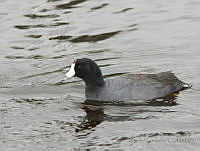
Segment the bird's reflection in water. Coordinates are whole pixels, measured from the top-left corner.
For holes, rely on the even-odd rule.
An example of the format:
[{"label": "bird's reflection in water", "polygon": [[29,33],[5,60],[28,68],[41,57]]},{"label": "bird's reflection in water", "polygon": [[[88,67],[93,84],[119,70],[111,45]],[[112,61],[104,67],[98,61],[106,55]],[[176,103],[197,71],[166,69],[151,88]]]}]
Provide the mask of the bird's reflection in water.
[{"label": "bird's reflection in water", "polygon": [[76,132],[84,130],[90,129],[97,126],[98,125],[103,121],[106,116],[104,113],[103,108],[102,106],[97,106],[86,104],[84,103],[82,108],[86,113],[86,115],[81,123],[77,127]]},{"label": "bird's reflection in water", "polygon": [[[174,106],[178,104],[175,102],[177,95],[178,94],[174,95],[175,94],[163,98],[154,100],[146,101],[135,101],[127,103],[121,102],[107,103],[109,102],[99,102],[88,100],[85,101],[81,106],[82,109],[86,112],[86,116],[85,116],[82,121],[78,126],[77,124],[76,132],[93,129],[95,127],[104,121],[108,121],[112,122],[117,121],[132,121],[142,119],[144,119],[157,118],[152,115],[152,111],[153,112],[176,112],[165,107],[170,106]],[[105,108],[107,111],[109,107],[109,113],[105,114],[104,112]],[[141,116],[141,114],[147,113],[147,116]],[[148,115],[148,113],[151,113],[151,114]]]}]

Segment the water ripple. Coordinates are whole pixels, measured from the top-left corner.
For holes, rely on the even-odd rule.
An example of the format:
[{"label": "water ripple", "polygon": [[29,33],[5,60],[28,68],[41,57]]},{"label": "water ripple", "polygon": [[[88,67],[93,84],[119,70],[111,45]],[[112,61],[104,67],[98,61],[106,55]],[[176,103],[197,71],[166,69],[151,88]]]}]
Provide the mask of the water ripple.
[{"label": "water ripple", "polygon": [[114,13],[118,14],[121,13],[126,12],[133,9],[134,8],[126,8],[120,11]]},{"label": "water ripple", "polygon": [[48,27],[46,25],[42,24],[39,24],[35,25],[18,25],[14,26],[15,28],[23,30],[33,28],[43,28]]},{"label": "water ripple", "polygon": [[20,59],[43,59],[47,57],[40,55],[31,55],[26,57],[24,56],[18,56],[8,55],[10,56],[6,56],[5,58],[10,59],[15,59],[13,60]]},{"label": "water ripple", "polygon": [[34,28],[49,28],[57,26],[67,25],[70,23],[66,22],[58,22],[51,24],[47,25],[43,24],[29,25],[15,25],[14,27],[18,29],[23,30]]},{"label": "water ripple", "polygon": [[75,43],[86,42],[95,42],[105,40],[110,38],[111,37],[112,37],[117,34],[121,32],[122,31],[115,31],[115,32],[101,33],[103,34],[93,35],[84,35],[74,38],[68,41]]},{"label": "water ripple", "polygon": [[[165,109],[151,108],[147,107],[150,106],[173,106],[177,104],[173,104],[162,101],[164,103],[157,104],[155,99],[147,102],[145,101],[135,101],[131,103],[121,102],[103,102],[87,100],[82,104],[81,103],[80,108],[84,110],[86,112],[86,116],[84,117],[82,122],[77,126],[76,132],[78,132],[91,129],[95,127],[104,121],[114,122],[123,121],[148,120],[147,119],[157,118],[157,116],[150,115],[146,115],[144,114],[150,112],[157,113],[168,113],[175,112],[172,110]],[[105,114],[104,111],[106,109],[110,109],[116,108],[120,111],[115,111],[114,109],[114,111],[111,115],[109,114]],[[142,114],[144,115],[142,116],[138,116]]]},{"label": "water ripple", "polygon": [[106,58],[96,59],[93,61],[103,61],[107,60],[120,59],[120,57],[108,57]]},{"label": "water ripple", "polygon": [[109,4],[107,3],[105,3],[101,5],[96,7],[91,8],[91,10],[97,10],[105,7]]},{"label": "water ripple", "polygon": [[40,99],[36,98],[38,99],[34,98],[20,98],[18,99],[11,99],[14,101],[18,103],[28,103],[38,105],[43,104],[45,104],[49,103],[45,101],[53,100],[57,100],[54,98],[44,98]]},{"label": "water ripple", "polygon": [[16,49],[26,49],[24,47],[16,46],[11,46],[11,48]]},{"label": "water ripple", "polygon": [[49,40],[67,40],[71,38],[72,38],[72,36],[68,36],[62,35],[60,36],[50,37]]},{"label": "water ripple", "polygon": [[27,14],[23,16],[33,19],[42,18],[56,18],[60,16],[56,14],[54,14],[42,15],[32,14]]},{"label": "water ripple", "polygon": [[46,72],[38,73],[40,74],[35,74],[27,76],[20,78],[19,79],[19,80],[31,78],[41,76],[50,74],[58,72],[62,72],[66,67],[61,68],[56,70]]},{"label": "water ripple", "polygon": [[[59,150],[66,149],[77,150],[83,149],[99,150],[116,150],[136,150],[142,147],[146,150],[155,150],[157,146],[165,150],[176,149],[182,150],[186,149],[190,150],[194,149],[198,142],[157,142],[153,144],[153,140],[173,138],[198,138],[200,133],[198,120],[199,116],[198,102],[199,94],[199,50],[199,11],[198,7],[200,3],[195,0],[181,2],[177,0],[164,3],[157,1],[121,1],[53,0],[45,0],[31,1],[23,0],[19,2],[0,0],[2,7],[0,15],[1,23],[1,56],[0,97],[1,129],[0,142],[1,150],[26,150],[26,148],[34,150]],[[81,79],[75,78],[64,81],[63,69],[71,67],[69,61],[77,58],[88,57],[96,61],[101,68],[105,79],[130,73],[149,73],[170,70],[175,71],[182,80],[195,84],[195,88],[188,91],[182,91],[179,96],[173,96],[150,101],[110,102],[99,102],[95,104],[90,100],[84,101],[84,83]],[[147,139],[146,143],[140,142]],[[51,98],[56,98],[52,102]]]},{"label": "water ripple", "polygon": [[30,35],[25,35],[25,37],[34,38],[39,38],[43,36],[41,35],[35,35],[37,34],[33,35],[34,34]]},{"label": "water ripple", "polygon": [[53,2],[60,1],[62,0],[47,0],[47,2]]},{"label": "water ripple", "polygon": [[73,38],[73,36],[67,35],[62,35],[48,38],[50,39],[48,40],[63,40],[61,41],[66,40],[74,43],[89,42],[96,42],[105,40],[110,38],[121,32],[122,31],[114,31],[116,32],[101,33],[103,34],[93,35],[83,35]]},{"label": "water ripple", "polygon": [[56,9],[67,9],[76,8],[75,5],[77,5],[86,1],[88,0],[74,0],[67,3],[63,4],[61,4],[56,6]]},{"label": "water ripple", "polygon": [[66,22],[58,22],[54,23],[50,25],[51,27],[56,26],[68,25],[70,23]]},{"label": "water ripple", "polygon": [[40,12],[45,12],[52,11],[50,9],[41,9]]}]

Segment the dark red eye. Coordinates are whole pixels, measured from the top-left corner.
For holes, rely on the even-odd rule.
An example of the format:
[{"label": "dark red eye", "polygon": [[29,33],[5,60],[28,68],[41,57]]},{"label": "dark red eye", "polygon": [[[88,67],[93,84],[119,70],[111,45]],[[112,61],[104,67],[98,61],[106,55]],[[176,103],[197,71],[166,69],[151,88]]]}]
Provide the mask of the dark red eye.
[{"label": "dark red eye", "polygon": [[79,69],[81,69],[81,66],[79,65],[76,67]]}]

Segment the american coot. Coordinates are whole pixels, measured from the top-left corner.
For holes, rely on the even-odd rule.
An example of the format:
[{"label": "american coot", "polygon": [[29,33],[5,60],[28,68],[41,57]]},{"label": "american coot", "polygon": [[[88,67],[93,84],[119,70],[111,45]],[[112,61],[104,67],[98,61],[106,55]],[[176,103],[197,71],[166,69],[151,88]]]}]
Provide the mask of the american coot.
[{"label": "american coot", "polygon": [[104,80],[102,73],[100,69],[96,63],[92,60],[87,58],[81,58],[83,59],[78,59],[73,62],[70,69],[68,73],[66,73],[65,79],[67,79],[74,76],[83,79],[86,85],[85,92],[86,98],[87,100],[102,101],[116,101],[139,100],[150,100],[164,97],[181,90],[186,87],[190,87],[190,85],[183,82],[178,79],[173,73],[169,72],[164,72],[156,74],[129,74],[111,78]]}]

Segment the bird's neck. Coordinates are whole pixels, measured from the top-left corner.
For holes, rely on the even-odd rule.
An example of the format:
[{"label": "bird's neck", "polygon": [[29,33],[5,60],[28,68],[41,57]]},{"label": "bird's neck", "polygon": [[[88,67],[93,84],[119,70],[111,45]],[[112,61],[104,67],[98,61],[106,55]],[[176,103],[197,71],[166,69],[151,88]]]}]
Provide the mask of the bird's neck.
[{"label": "bird's neck", "polygon": [[83,79],[86,84],[87,87],[102,87],[105,83],[105,82],[102,76],[101,77],[91,76],[86,76],[88,77],[84,77],[84,79]]}]

